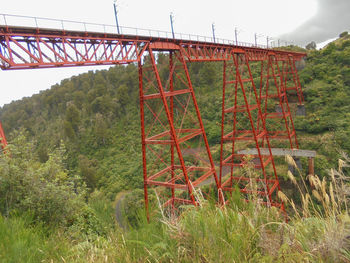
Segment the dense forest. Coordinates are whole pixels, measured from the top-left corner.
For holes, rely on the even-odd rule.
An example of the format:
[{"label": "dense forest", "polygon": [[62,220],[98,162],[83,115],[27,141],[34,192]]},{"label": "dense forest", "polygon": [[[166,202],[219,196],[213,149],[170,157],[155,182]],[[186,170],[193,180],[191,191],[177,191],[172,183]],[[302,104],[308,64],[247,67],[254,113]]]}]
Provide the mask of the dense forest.
[{"label": "dense forest", "polygon": [[[239,196],[234,196],[230,206],[223,210],[217,208],[212,200],[204,201],[200,208],[186,208],[181,218],[176,223],[165,217],[155,204],[153,224],[146,224],[143,211],[142,190],[143,184],[139,109],[138,70],[135,64],[114,66],[107,70],[93,71],[66,79],[47,90],[4,106],[0,110],[0,117],[9,142],[9,154],[0,156],[0,261],[5,262],[99,262],[227,262],[234,260],[240,262],[319,262],[350,261],[349,224],[350,220],[347,209],[346,154],[350,154],[350,107],[350,37],[343,33],[340,38],[320,50],[307,50],[306,66],[299,72],[305,98],[307,117],[299,116],[294,117],[301,149],[317,150],[315,165],[316,173],[314,189],[305,185],[306,178],[304,169],[296,178],[286,172],[281,178],[283,184],[293,191],[303,185],[299,198],[294,201],[281,193],[291,212],[290,224],[285,223],[275,210],[241,202]],[[220,126],[216,124],[221,118],[222,63],[191,63],[189,69],[209,141],[213,145],[220,143]],[[125,200],[123,206],[123,223],[118,225],[115,220],[115,205],[122,194]],[[159,54],[157,60],[161,72],[165,59],[164,55]]]}]

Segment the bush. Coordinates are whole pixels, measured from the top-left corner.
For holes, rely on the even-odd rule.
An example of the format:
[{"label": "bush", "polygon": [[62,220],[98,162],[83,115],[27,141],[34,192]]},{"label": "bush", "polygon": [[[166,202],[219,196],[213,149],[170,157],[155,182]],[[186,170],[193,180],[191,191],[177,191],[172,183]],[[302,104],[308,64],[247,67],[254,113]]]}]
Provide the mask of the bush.
[{"label": "bush", "polygon": [[349,32],[345,31],[343,32],[338,36],[341,38],[342,38],[348,35],[348,33]]},{"label": "bush", "polygon": [[29,142],[22,131],[13,139],[12,144],[7,148],[9,153],[0,155],[0,209],[1,213],[7,216],[14,212],[21,214],[30,211],[33,215],[35,220],[43,222],[50,225],[58,225],[65,226],[73,224],[82,210],[86,205],[84,201],[86,194],[86,190],[85,185],[82,185],[79,177],[75,175],[69,174],[64,165],[64,157],[65,149],[63,144],[49,155],[49,159],[44,163],[40,163],[33,154],[34,150],[33,143]]}]

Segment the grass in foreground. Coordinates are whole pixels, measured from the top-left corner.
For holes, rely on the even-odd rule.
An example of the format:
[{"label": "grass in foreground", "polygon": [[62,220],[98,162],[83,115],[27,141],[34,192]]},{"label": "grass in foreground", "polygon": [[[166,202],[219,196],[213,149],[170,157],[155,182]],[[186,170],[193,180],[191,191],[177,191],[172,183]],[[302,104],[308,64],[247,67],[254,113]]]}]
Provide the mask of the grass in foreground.
[{"label": "grass in foreground", "polygon": [[[302,203],[296,204],[281,193],[280,194],[294,213],[287,224],[277,210],[273,208],[269,209],[256,205],[252,202],[248,204],[241,202],[239,195],[233,195],[230,205],[224,208],[220,208],[210,201],[200,200],[200,207],[185,207],[180,218],[175,219],[164,216],[161,209],[150,224],[145,223],[142,216],[137,228],[124,232],[114,226],[106,215],[114,212],[98,196],[92,205],[101,221],[106,221],[102,235],[88,233],[80,234],[78,229],[66,229],[66,231],[46,229],[41,225],[34,225],[24,218],[12,217],[0,219],[0,262],[350,262],[350,218],[347,210],[349,187],[342,169],[346,163],[341,161],[339,170],[331,170],[329,182],[316,176],[309,177],[309,181],[313,183],[313,188],[309,189],[305,181],[301,179],[301,186],[296,186],[300,191]],[[297,178],[289,174],[291,180],[297,184]]]}]

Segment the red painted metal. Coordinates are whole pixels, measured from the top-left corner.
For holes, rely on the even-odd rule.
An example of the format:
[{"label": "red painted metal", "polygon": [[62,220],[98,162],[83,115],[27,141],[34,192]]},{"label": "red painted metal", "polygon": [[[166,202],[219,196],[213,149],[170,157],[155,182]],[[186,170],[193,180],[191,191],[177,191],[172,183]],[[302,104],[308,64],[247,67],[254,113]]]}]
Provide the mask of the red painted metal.
[{"label": "red painted metal", "polygon": [[[106,33],[101,33],[34,28],[4,26],[0,26],[0,67],[3,69],[20,69],[61,67],[80,66],[103,65],[122,64],[138,62],[138,58],[143,54],[147,45],[152,43],[152,51],[159,51],[180,50],[187,61],[222,61],[228,59],[228,54],[233,51],[237,53],[247,53],[250,60],[266,60],[268,49],[248,46],[236,46],[231,44],[209,43],[205,42],[166,38],[145,37],[132,35],[121,35]],[[302,53],[279,50],[273,50],[281,58],[292,56],[294,60],[299,60],[306,55]]]},{"label": "red painted metal", "polygon": [[2,125],[1,121],[0,123],[0,144],[2,149],[4,150],[6,148],[7,144],[6,136],[5,135]]},{"label": "red painted metal", "polygon": [[[284,205],[276,196],[276,191],[280,189],[270,145],[270,139],[287,138],[292,149],[298,146],[286,94],[294,89],[298,96],[299,103],[304,102],[295,63],[303,57],[304,53],[267,49],[257,47],[168,38],[127,35],[34,28],[0,26],[0,68],[4,70],[100,65],[138,63],[139,74],[141,134],[145,203],[148,221],[149,187],[154,186],[159,195],[164,197],[164,206],[175,212],[180,204],[198,205],[196,192],[198,187],[212,183],[217,187],[220,202],[225,203],[221,189],[231,193],[235,182],[241,187],[241,192],[246,195],[254,193],[260,196],[260,203],[280,207],[284,212]],[[221,61],[224,65],[223,76],[222,120],[220,166],[220,175],[218,179],[191,81],[187,62]],[[242,173],[250,167],[247,157],[237,154],[237,151],[247,147],[256,147],[259,153],[253,157],[253,168],[256,178],[249,178]],[[272,114],[267,104],[275,100],[282,110],[282,114]],[[168,71],[160,71],[165,65],[160,66],[161,60],[157,61],[157,56],[160,52],[165,54]],[[275,119],[281,119],[283,124],[271,130],[267,123]],[[254,79],[251,68],[260,68],[260,78]],[[260,147],[270,148],[270,155],[266,156],[260,154]],[[260,79],[260,91],[258,96],[255,83]],[[255,189],[251,188],[253,183],[259,186]],[[274,87],[275,95],[269,93]]]},{"label": "red painted metal", "polygon": [[[168,60],[167,64],[163,64],[162,68],[169,66],[165,77],[160,77],[159,66],[157,62],[153,48],[155,46],[159,48],[158,44],[154,45],[150,44],[147,48],[147,54],[144,58],[143,63],[139,63],[140,89],[140,101],[144,168],[145,196],[146,204],[148,204],[147,192],[149,187],[158,185],[157,191],[165,207],[170,207],[172,212],[176,211],[179,204],[188,204],[197,205],[196,188],[202,185],[205,181],[214,183],[219,190],[220,187],[213,160],[210,151],[200,113],[196,100],[184,55],[175,48],[162,57]],[[201,151],[203,143],[205,147],[205,153]]]},{"label": "red painted metal", "polygon": [[[247,53],[237,53],[231,52],[231,61],[224,62],[223,77],[222,121],[220,163],[220,180],[223,192],[232,192],[238,185],[240,192],[246,195],[247,200],[250,200],[249,194],[256,195],[259,202],[270,206],[275,206],[284,211],[284,203],[277,197],[277,192],[280,188],[273,157],[271,151],[268,133],[265,126],[265,121],[258,125],[259,121],[263,116],[261,109],[260,102],[251,70],[249,57]],[[252,157],[252,163],[249,162],[249,157],[236,153],[239,150],[243,149],[253,147],[257,149],[258,154]],[[263,156],[260,152],[260,148],[264,146],[265,143],[270,152],[268,156]]]},{"label": "red painted metal", "polygon": [[[274,53],[270,52],[264,68],[264,63],[262,63],[262,70],[260,86],[260,102],[262,106],[263,115],[261,120],[267,128],[268,135],[272,143],[277,142],[279,143],[284,140],[288,140],[288,147],[292,149],[295,148],[299,148],[298,142],[294,126],[293,120],[288,101],[286,85],[287,82],[284,73],[281,69],[281,66]],[[285,64],[284,60],[282,64],[283,65]]]},{"label": "red painted metal", "polygon": [[286,91],[287,95],[293,91],[294,91],[297,96],[299,105],[303,105],[304,103],[304,98],[299,78],[297,69],[296,68],[296,61],[294,57],[292,56],[288,56],[288,59],[284,59],[283,62],[282,66],[282,70],[284,81],[284,87]]},{"label": "red painted metal", "polygon": [[136,39],[129,39],[122,37],[116,38],[99,33],[69,32],[62,31],[42,30],[38,31],[33,29],[3,28],[0,27],[0,65],[2,69],[19,69],[42,68],[101,65],[124,64],[136,62],[144,50],[147,42]]}]

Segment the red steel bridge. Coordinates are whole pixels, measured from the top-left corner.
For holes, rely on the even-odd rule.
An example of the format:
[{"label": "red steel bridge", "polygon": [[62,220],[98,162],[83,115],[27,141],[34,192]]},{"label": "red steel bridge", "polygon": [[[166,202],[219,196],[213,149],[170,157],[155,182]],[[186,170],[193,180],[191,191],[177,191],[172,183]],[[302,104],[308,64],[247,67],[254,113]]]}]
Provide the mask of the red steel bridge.
[{"label": "red steel bridge", "polygon": [[[140,35],[141,30],[136,29],[134,34],[107,32],[105,26],[102,32],[86,30],[86,23],[81,23],[85,28],[77,30],[68,30],[62,20],[62,29],[54,29],[38,26],[38,18],[33,18],[35,25],[15,26],[8,24],[4,14],[4,22],[0,27],[0,66],[2,70],[34,69],[99,65],[110,65],[134,63],[138,65],[141,136],[145,205],[148,212],[148,199],[150,187],[155,186],[163,201],[163,205],[173,211],[183,204],[197,205],[200,194],[197,189],[210,183],[215,183],[219,202],[224,204],[237,184],[248,201],[250,193],[257,195],[261,203],[284,210],[284,205],[277,195],[280,188],[273,155],[271,149],[276,144],[284,144],[287,149],[299,149],[290,106],[288,100],[292,97],[302,106],[304,99],[295,64],[304,58],[306,54],[229,41],[189,35],[176,35],[174,39],[171,33],[156,31],[150,31]],[[221,112],[221,118],[216,121],[221,126],[220,161],[215,164],[212,154],[191,79],[189,63],[202,63],[213,62],[221,64],[222,72],[222,105],[216,110]],[[161,71],[157,61],[159,53],[164,53],[168,66],[166,71]],[[238,152],[250,148],[255,149],[255,153],[248,156]],[[2,142],[6,144],[5,136],[1,132]]]}]

